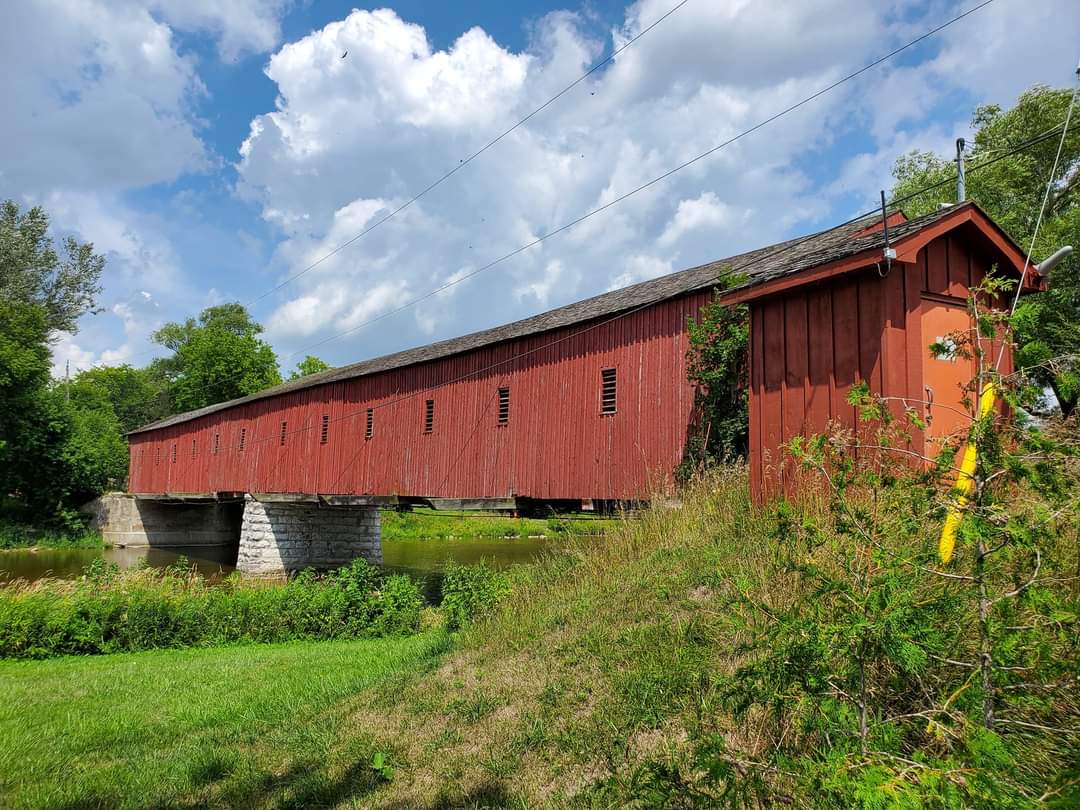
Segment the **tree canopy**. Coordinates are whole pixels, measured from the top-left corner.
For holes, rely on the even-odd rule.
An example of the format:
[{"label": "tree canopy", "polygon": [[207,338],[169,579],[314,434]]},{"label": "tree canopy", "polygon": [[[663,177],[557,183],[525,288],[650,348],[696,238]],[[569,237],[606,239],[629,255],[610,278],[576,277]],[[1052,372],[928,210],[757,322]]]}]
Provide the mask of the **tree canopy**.
[{"label": "tree canopy", "polygon": [[289,374],[289,379],[293,380],[316,373],[331,369],[330,365],[321,359],[311,355],[307,355],[304,359],[297,363],[296,368]]},{"label": "tree canopy", "polygon": [[45,324],[49,331],[76,332],[78,317],[94,309],[96,296],[101,292],[100,280],[105,264],[104,257],[94,253],[92,244],[79,242],[69,235],[62,240],[62,252],[58,253],[49,234],[50,219],[42,208],[36,206],[22,213],[15,202],[8,200],[0,204],[0,297],[6,301],[40,306],[45,314]]},{"label": "tree canopy", "polygon": [[120,430],[124,433],[158,420],[169,415],[169,394],[167,381],[156,367],[140,369],[125,364],[115,367],[94,367],[81,372],[72,380],[68,388],[68,394],[73,405],[84,408],[101,408],[107,405],[111,407],[117,419]]},{"label": "tree canopy", "polygon": [[[1070,101],[1071,91],[1037,86],[1024,93],[1013,108],[1006,110],[997,105],[978,106],[971,121],[976,134],[968,158],[966,191],[1025,251],[1029,246],[1047,185],[1051,180],[1051,193],[1031,259],[1037,263],[1065,244],[1080,247],[1080,120],[1077,116],[1066,136],[1057,171],[1050,177],[1060,139],[1060,128]],[[1080,400],[1080,254],[1075,253],[1050,273],[1049,291],[1024,297],[1016,313],[1017,361],[1038,383],[1052,388],[1065,415],[1073,414]],[[927,152],[912,152],[897,159],[893,171],[896,182],[892,191],[893,199],[903,198],[925,186],[955,178],[953,157]],[[910,217],[935,210],[943,202],[955,202],[955,185],[947,181],[940,187],[903,202],[902,207]],[[1001,155],[1015,146],[1058,127],[1058,134],[980,169],[978,164]]]},{"label": "tree canopy", "polygon": [[192,410],[254,393],[282,382],[276,356],[271,347],[259,338],[262,328],[238,302],[205,308],[196,319],[190,318],[182,323],[167,323],[152,335],[152,340],[173,351],[173,355],[156,361],[152,367],[158,369],[169,382],[172,412]]}]

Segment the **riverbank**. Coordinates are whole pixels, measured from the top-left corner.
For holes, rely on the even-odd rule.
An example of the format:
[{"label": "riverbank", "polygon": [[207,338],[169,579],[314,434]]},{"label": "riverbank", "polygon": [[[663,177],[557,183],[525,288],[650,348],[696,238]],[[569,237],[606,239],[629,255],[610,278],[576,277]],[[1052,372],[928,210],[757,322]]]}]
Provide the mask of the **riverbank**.
[{"label": "riverbank", "polygon": [[80,530],[68,532],[42,528],[0,519],[0,550],[32,550],[42,548],[75,549],[103,549],[107,546],[98,532]]},{"label": "riverbank", "polygon": [[602,536],[616,529],[621,523],[621,519],[599,517],[581,513],[553,516],[549,518],[516,518],[481,512],[439,512],[418,509],[402,512],[386,510],[381,511],[382,539],[390,542],[399,540],[504,539],[551,538],[581,536]]},{"label": "riverbank", "polygon": [[[377,639],[342,642],[309,642],[210,649],[160,651],[31,662],[0,662],[0,695],[0,805],[7,807],[68,807],[261,806],[273,803],[299,807],[332,806],[346,795],[363,796],[383,779],[369,766],[376,751],[367,740],[351,737],[347,708],[380,683],[429,668],[448,647],[448,636],[438,631],[403,639]],[[347,739],[354,765],[347,774],[331,774],[323,768],[323,756]]]}]

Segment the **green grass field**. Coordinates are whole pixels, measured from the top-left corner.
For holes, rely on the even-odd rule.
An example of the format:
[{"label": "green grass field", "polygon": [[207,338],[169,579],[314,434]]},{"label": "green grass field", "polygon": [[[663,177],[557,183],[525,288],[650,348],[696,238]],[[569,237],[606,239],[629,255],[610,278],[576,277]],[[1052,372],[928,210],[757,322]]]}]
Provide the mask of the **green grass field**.
[{"label": "green grass field", "polygon": [[0,664],[0,807],[190,807],[223,804],[236,807],[264,805],[307,807],[332,805],[347,796],[358,796],[378,784],[380,777],[369,767],[374,753],[359,736],[347,743],[355,756],[355,766],[331,779],[323,768],[326,751],[341,747],[341,702],[393,677],[426,669],[448,646],[447,636],[439,631],[409,638],[244,646],[213,649],[179,650]]}]

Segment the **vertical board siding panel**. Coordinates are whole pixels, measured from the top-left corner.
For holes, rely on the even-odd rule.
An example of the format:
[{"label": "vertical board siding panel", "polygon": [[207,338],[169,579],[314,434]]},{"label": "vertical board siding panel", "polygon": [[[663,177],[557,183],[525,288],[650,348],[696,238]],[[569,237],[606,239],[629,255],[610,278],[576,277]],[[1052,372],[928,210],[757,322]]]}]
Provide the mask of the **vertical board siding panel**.
[{"label": "vertical board siding panel", "polygon": [[834,377],[832,410],[833,418],[840,426],[853,430],[857,425],[855,408],[847,402],[852,386],[859,380],[859,347],[857,286],[850,280],[834,287],[832,296]]},{"label": "vertical board siding panel", "polygon": [[[857,281],[857,299],[859,346],[859,377],[867,383],[871,394],[878,395],[884,393],[884,376],[882,352],[884,348],[884,318],[883,283],[876,274],[867,273]],[[856,432],[862,444],[876,444],[876,426],[860,420],[857,424]],[[860,459],[877,459],[879,454],[870,451],[865,457],[860,449]]]},{"label": "vertical board siding panel", "polygon": [[807,307],[805,295],[800,292],[794,292],[784,298],[784,343],[783,440],[785,444],[804,433],[806,411],[805,390],[808,374],[808,362]]},{"label": "vertical board siding panel", "polygon": [[981,284],[989,270],[990,264],[986,257],[980,252],[977,251],[970,254],[971,278],[971,286],[976,287]]},{"label": "vertical board siding panel", "polygon": [[750,351],[751,368],[750,373],[749,412],[749,455],[752,496],[757,503],[763,502],[766,496],[764,486],[764,441],[762,407],[764,389],[763,352],[763,311],[761,305],[753,304],[750,309],[751,336]]},{"label": "vertical board siding panel", "polygon": [[882,343],[883,395],[898,398],[889,400],[890,411],[898,418],[902,418],[905,409],[902,399],[907,395],[908,361],[906,347],[906,337],[907,315],[905,303],[905,284],[904,265],[895,264],[880,285],[883,302],[883,338]]},{"label": "vertical board siding panel", "polygon": [[[922,284],[924,283],[925,250],[919,252],[917,265],[904,265],[905,349],[907,361],[906,396],[913,399],[909,403],[920,417],[925,417],[925,409],[921,401],[924,397],[922,370],[921,297]],[[912,451],[921,454],[925,451],[925,440],[924,433],[912,424],[907,429],[912,440]]]},{"label": "vertical board siding panel", "polygon": [[763,303],[763,383],[762,410],[763,456],[766,472],[764,490],[768,498],[779,493],[781,480],[781,460],[780,449],[783,439],[783,390],[785,370],[784,365],[784,330],[783,301],[772,300]]},{"label": "vertical board siding panel", "polygon": [[965,241],[954,233],[946,237],[948,277],[947,295],[959,298],[966,298],[971,285],[970,258]]},{"label": "vertical board siding panel", "polygon": [[942,294],[946,294],[949,287],[946,242],[945,237],[940,237],[930,243],[925,250],[927,255],[927,282],[926,289],[931,292]]},{"label": "vertical board siding panel", "polygon": [[807,300],[807,336],[808,360],[806,414],[806,429],[811,433],[820,433],[826,431],[832,418],[833,362],[833,326],[831,300],[831,289],[819,288],[809,293]]},{"label": "vertical board siding panel", "polygon": [[879,278],[867,274],[858,280],[858,298],[857,305],[858,315],[859,369],[861,378],[869,383],[871,392],[875,394],[883,393],[883,366],[881,353],[883,345],[884,317],[883,286]]}]

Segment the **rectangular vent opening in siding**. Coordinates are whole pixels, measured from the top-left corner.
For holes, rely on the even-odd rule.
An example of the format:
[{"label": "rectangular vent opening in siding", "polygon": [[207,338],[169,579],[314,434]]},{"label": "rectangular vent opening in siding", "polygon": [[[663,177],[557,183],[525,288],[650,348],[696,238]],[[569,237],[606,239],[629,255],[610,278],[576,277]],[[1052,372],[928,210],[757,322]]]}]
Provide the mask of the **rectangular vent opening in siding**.
[{"label": "rectangular vent opening in siding", "polygon": [[510,409],[510,391],[509,387],[500,387],[498,390],[498,425],[507,425],[509,421]]},{"label": "rectangular vent opening in siding", "polygon": [[279,442],[280,446],[284,446],[285,444],[287,432],[287,421],[282,421],[280,424]]},{"label": "rectangular vent opening in siding", "polygon": [[218,456],[220,447],[220,433],[214,433],[213,450],[213,454]]},{"label": "rectangular vent opening in siding", "polygon": [[246,437],[246,428],[241,428],[239,435],[239,450],[242,451],[245,449]]},{"label": "rectangular vent opening in siding", "polygon": [[196,439],[193,438],[191,445],[191,458],[194,459],[197,457],[197,446]]},{"label": "rectangular vent opening in siding", "polygon": [[176,443],[172,443],[171,459],[173,464],[175,464],[177,460],[177,447]]},{"label": "rectangular vent opening in siding", "polygon": [[425,401],[425,411],[423,432],[426,434],[432,433],[433,429],[435,403],[433,399],[430,399]]},{"label": "rectangular vent opening in siding", "polygon": [[328,414],[324,414],[322,418],[320,436],[320,444],[325,445],[328,441],[330,418]]},{"label": "rectangular vent opening in siding", "polygon": [[602,369],[601,413],[607,415],[616,413],[617,403],[617,374],[615,368]]},{"label": "rectangular vent opening in siding", "polygon": [[370,439],[374,436],[374,408],[368,408],[366,412],[366,417],[365,438]]}]

